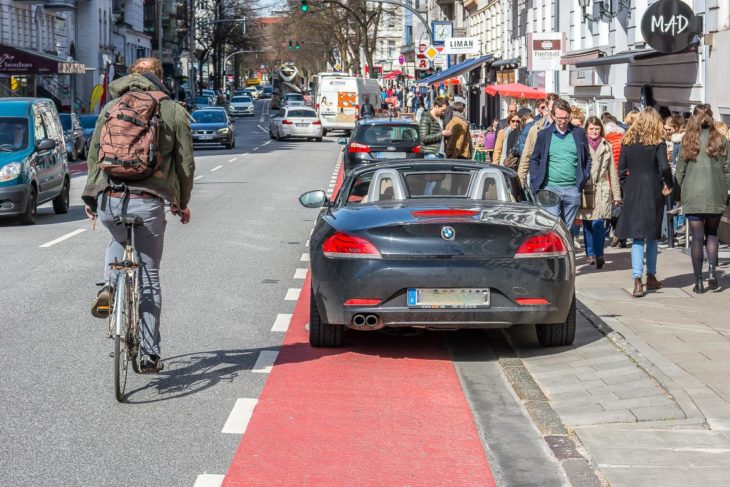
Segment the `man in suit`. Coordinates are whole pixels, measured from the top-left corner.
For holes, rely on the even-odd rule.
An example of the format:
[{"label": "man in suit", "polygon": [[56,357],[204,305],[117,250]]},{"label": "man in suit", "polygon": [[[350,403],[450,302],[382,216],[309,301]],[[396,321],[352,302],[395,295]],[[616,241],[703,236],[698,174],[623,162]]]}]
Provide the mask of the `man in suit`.
[{"label": "man in suit", "polygon": [[546,208],[546,210],[562,219],[569,229],[573,223],[580,206],[580,195],[590,175],[591,159],[587,137],[583,128],[571,125],[571,107],[567,101],[560,99],[552,104],[551,117],[554,123],[549,127],[538,132],[534,150],[529,162],[529,173],[531,188],[533,192],[546,188],[560,196],[560,203],[554,207]]}]

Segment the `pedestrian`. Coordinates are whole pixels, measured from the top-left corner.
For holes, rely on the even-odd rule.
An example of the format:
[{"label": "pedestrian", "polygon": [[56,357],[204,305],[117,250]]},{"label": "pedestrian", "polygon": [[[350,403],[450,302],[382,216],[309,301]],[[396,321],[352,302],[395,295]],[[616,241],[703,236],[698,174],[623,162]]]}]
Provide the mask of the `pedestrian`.
[{"label": "pedestrian", "polygon": [[552,104],[551,117],[554,122],[545,130],[539,131],[529,163],[530,183],[532,191],[536,192],[540,189],[547,189],[560,196],[560,204],[545,209],[562,219],[568,229],[573,225],[580,205],[580,195],[591,174],[591,157],[587,138],[584,128],[571,125],[571,108],[567,101],[559,99]]},{"label": "pedestrian", "polygon": [[497,137],[494,154],[494,163],[502,165],[516,171],[519,164],[519,153],[518,148],[522,125],[521,124],[521,118],[515,113],[509,117],[508,126],[500,131]]},{"label": "pedestrian", "polygon": [[419,136],[425,158],[445,158],[445,142],[444,138],[450,136],[452,133],[444,129],[443,117],[448,107],[448,102],[445,97],[441,96],[435,99],[431,110],[422,113],[419,123]]},{"label": "pedestrian", "polygon": [[539,121],[541,119],[546,116],[547,110],[547,103],[543,100],[538,104],[537,111],[535,118],[535,121]]},{"label": "pedestrian", "polygon": [[446,144],[446,157],[450,159],[471,159],[473,152],[471,134],[468,122],[464,113],[466,105],[465,99],[459,97],[455,97],[453,105],[453,115],[452,119],[446,126],[445,130],[451,133]]},{"label": "pedestrian", "polygon": [[[636,109],[633,109],[627,113],[624,117],[622,128],[626,130],[633,125],[638,118],[640,112]],[[618,124],[621,125],[621,123]]]},{"label": "pedestrian", "polygon": [[443,121],[445,126],[449,124],[453,116],[453,106],[454,98],[453,96],[448,98],[448,102],[449,104],[443,117]]},{"label": "pedestrian", "polygon": [[491,123],[486,130],[484,137],[484,149],[487,153],[489,162],[493,162],[493,154],[496,142],[497,135],[498,129],[499,119],[494,118]]},{"label": "pedestrian", "polygon": [[676,179],[681,188],[682,205],[688,222],[691,239],[691,256],[695,283],[693,291],[700,294],[704,292],[702,270],[705,248],[709,265],[708,290],[718,289],[716,270],[718,259],[718,242],[717,233],[721,217],[727,206],[730,187],[730,142],[717,130],[710,105],[704,104],[697,106],[688,122],[677,161]]},{"label": "pedestrian", "polygon": [[414,112],[414,103],[415,95],[413,91],[414,90],[412,90],[408,92],[407,97],[407,111],[412,112]]},{"label": "pedestrian", "polygon": [[656,277],[657,267],[658,241],[660,237],[665,196],[671,193],[672,179],[663,134],[663,122],[657,111],[650,106],[642,110],[624,135],[619,161],[619,176],[623,197],[623,207],[616,231],[619,239],[632,239],[631,255],[632,259],[632,276],[634,280],[634,289],[632,295],[637,298],[645,295],[643,282],[644,258],[646,253],[646,290],[657,290],[664,286]]},{"label": "pedestrian", "polygon": [[518,151],[521,155],[523,151],[529,131],[536,121],[535,117],[533,116],[531,111],[527,111],[521,118],[521,132],[519,138],[518,147]]},{"label": "pedestrian", "polygon": [[[611,147],[614,166],[618,172],[618,164],[621,147],[621,142],[625,130],[618,125],[616,118],[609,114],[607,117],[602,116],[602,121],[607,120],[603,123],[604,133],[604,137]],[[626,241],[620,239],[615,235],[615,231],[621,211],[621,205],[617,205],[613,210],[612,214],[609,221],[609,225],[612,236],[610,246],[615,247],[626,248]],[[619,193],[620,191],[620,183],[619,186]]]},{"label": "pedestrian", "polygon": [[512,102],[508,105],[508,111],[507,116],[499,121],[498,129],[503,129],[507,127],[508,126],[508,122],[511,116],[516,114],[517,112],[517,107],[516,103]]},{"label": "pedestrian", "polygon": [[605,221],[611,218],[614,206],[621,203],[621,195],[617,169],[614,163],[611,144],[605,139],[603,125],[598,117],[588,117],[585,127],[591,158],[591,170],[590,177],[583,190],[578,218],[582,220],[586,253],[586,264],[591,265],[596,265],[597,269],[601,269],[605,263],[604,253],[606,232],[605,227]]},{"label": "pedestrian", "polygon": [[375,108],[370,102],[370,96],[367,94],[363,94],[363,104],[361,105],[359,114],[360,118],[370,118],[374,117],[375,113]]},{"label": "pedestrian", "polygon": [[726,123],[722,121],[715,121],[715,127],[721,135],[727,139],[730,138],[730,132]]},{"label": "pedestrian", "polygon": [[[114,81],[109,86],[111,100],[102,110],[95,128],[88,154],[88,175],[82,195],[87,215],[93,219],[98,218],[111,234],[111,242],[106,248],[104,268],[104,282],[110,282],[111,263],[122,260],[126,238],[126,229],[114,222],[123,213],[137,215],[144,220],[143,226],[134,230],[134,244],[140,258],[140,368],[142,372],[159,372],[163,367],[160,357],[160,330],[161,290],[159,274],[166,225],[165,216],[165,201],[170,202],[170,213],[180,216],[182,224],[190,222],[191,213],[188,206],[193,185],[194,171],[193,145],[189,117],[185,109],[165,96],[166,90],[160,80],[163,74],[161,62],[155,58],[139,58],[130,69],[130,74]],[[159,126],[157,154],[159,158],[151,175],[141,180],[119,180],[109,175],[102,167],[113,154],[100,160],[100,150],[115,147],[108,141],[102,140],[101,135],[108,134],[108,119],[121,126],[127,120],[105,117],[122,100],[127,102],[127,95],[138,92],[159,98],[158,107],[161,120]],[[114,289],[106,284],[98,293],[92,307],[94,317],[104,318],[108,316]]]},{"label": "pedestrian", "polygon": [[518,177],[523,188],[527,188],[528,180],[528,173],[530,166],[530,159],[534,150],[539,131],[554,124],[551,115],[554,103],[559,99],[559,95],[555,93],[548,93],[544,101],[546,107],[543,117],[534,123],[528,132],[523,149],[518,170]]},{"label": "pedestrian", "polygon": [[575,105],[571,106],[571,124],[578,127],[584,127],[585,121],[585,114],[582,109]]}]

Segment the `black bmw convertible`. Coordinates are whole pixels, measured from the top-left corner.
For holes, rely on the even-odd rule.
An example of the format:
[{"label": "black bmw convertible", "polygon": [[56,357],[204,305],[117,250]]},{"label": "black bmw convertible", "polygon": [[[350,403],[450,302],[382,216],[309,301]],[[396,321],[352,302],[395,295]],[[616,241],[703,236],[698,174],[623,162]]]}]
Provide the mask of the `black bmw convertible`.
[{"label": "black bmw convertible", "polygon": [[[307,208],[322,208],[310,240],[311,279],[310,344],[316,347],[341,347],[345,328],[374,331],[386,327],[415,327],[432,329],[501,328],[519,324],[534,324],[542,346],[561,346],[573,343],[576,323],[574,251],[572,237],[561,220],[548,213],[531,193],[522,191],[515,172],[501,166],[450,160],[386,162],[356,169],[347,176],[335,201],[328,200],[323,190],[304,193],[299,200]],[[543,191],[537,197],[547,205],[554,204],[554,194]]]}]

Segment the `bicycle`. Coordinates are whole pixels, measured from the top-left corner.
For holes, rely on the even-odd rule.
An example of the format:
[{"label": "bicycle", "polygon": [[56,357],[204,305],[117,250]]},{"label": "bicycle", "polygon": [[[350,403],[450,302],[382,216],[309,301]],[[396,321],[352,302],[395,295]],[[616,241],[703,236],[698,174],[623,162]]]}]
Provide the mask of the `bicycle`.
[{"label": "bicycle", "polygon": [[110,272],[109,284],[113,290],[113,296],[109,313],[109,319],[108,338],[113,338],[114,343],[112,355],[114,359],[114,385],[116,401],[123,402],[129,361],[135,373],[140,373],[138,359],[140,341],[139,340],[139,269],[142,265],[137,262],[133,239],[133,228],[145,225],[141,217],[131,214],[127,214],[114,217],[114,225],[124,225],[127,232],[122,261],[116,260],[108,265],[117,273],[115,280]]}]

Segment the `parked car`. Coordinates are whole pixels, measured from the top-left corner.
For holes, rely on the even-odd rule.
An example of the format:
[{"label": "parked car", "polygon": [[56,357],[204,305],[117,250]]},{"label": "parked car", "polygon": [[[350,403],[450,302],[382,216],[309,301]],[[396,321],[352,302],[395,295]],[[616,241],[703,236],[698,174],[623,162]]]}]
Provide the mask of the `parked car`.
[{"label": "parked car", "polygon": [[193,143],[222,144],[228,149],[235,147],[235,130],[234,125],[227,115],[224,110],[212,109],[195,110],[191,115],[192,120],[191,127],[193,134]]},{"label": "parked car", "polygon": [[70,182],[67,164],[67,153],[63,129],[54,103],[50,99],[36,98],[0,98],[0,216],[17,216],[22,224],[32,224],[36,221],[38,205],[52,200],[54,211],[59,214],[68,212]]},{"label": "parked car", "polygon": [[305,106],[305,101],[303,95],[299,93],[286,93],[281,99],[281,106],[286,107]]},{"label": "parked car", "polygon": [[255,116],[255,109],[254,100],[248,95],[233,96],[228,106],[229,113],[233,116],[242,115],[246,115]]},{"label": "parked car", "polygon": [[263,89],[261,97],[264,98],[272,98],[273,94],[273,86],[269,85],[267,85],[263,87]]},{"label": "parked car", "polygon": [[210,98],[214,100],[218,97],[217,96],[216,90],[212,89],[202,89],[200,93],[200,95],[209,97]]},{"label": "parked car", "polygon": [[85,154],[88,158],[89,149],[91,141],[95,128],[98,119],[98,115],[93,114],[91,115],[80,115],[79,117],[80,121],[83,131],[85,142]]},{"label": "parked car", "polygon": [[64,131],[64,137],[66,144],[66,148],[69,161],[75,161],[86,156],[86,146],[83,131],[78,114],[74,113],[62,113],[58,115]]},{"label": "parked car", "polygon": [[[502,166],[483,165],[461,160],[422,161],[415,165],[411,160],[360,167],[347,176],[335,201],[331,203],[324,191],[307,192],[299,200],[308,208],[321,208],[310,241],[311,271],[309,341],[315,347],[341,347],[345,328],[368,331],[391,327],[423,327],[433,329],[489,329],[529,323],[535,326],[541,346],[567,346],[574,341],[576,318],[574,249],[570,232],[562,222],[539,205],[529,192],[524,192],[514,171]],[[543,190],[537,196],[547,207],[559,203],[557,195]]]},{"label": "parked car", "polygon": [[300,137],[322,141],[322,125],[316,113],[313,109],[305,107],[293,107],[289,108],[281,108],[272,118],[270,122],[269,133],[270,138],[278,140],[293,137]]},{"label": "parked car", "polygon": [[249,95],[253,100],[257,100],[260,96],[260,92],[258,91],[256,87],[252,86],[245,88],[245,93]]},{"label": "parked car", "polygon": [[369,118],[358,121],[351,139],[342,138],[338,139],[338,143],[345,145],[343,157],[343,169],[346,174],[355,168],[364,164],[371,164],[385,160],[402,159],[419,159],[424,157],[419,140],[418,125],[413,121],[402,119],[375,119]]},{"label": "parked car", "polygon": [[215,105],[214,100],[213,98],[206,96],[196,96],[194,99],[194,103],[193,103],[195,108],[199,108],[209,106],[213,106]]}]

